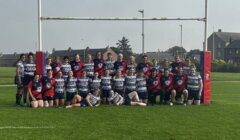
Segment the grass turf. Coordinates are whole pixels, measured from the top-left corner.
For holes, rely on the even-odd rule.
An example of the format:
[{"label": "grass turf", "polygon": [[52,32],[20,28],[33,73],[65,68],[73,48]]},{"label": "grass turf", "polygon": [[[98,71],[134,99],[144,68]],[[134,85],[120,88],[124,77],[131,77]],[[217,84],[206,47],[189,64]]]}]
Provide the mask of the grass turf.
[{"label": "grass turf", "polygon": [[[240,133],[240,112],[240,105],[239,101],[240,95],[237,90],[231,90],[238,87],[240,83],[232,83],[218,82],[216,83],[212,83],[212,105],[192,106],[188,106],[186,107],[177,105],[172,107],[168,106],[138,107],[121,106],[119,107],[105,105],[98,108],[79,108],[69,109],[47,108],[36,109],[20,107],[20,108],[14,107],[15,92],[15,88],[11,87],[1,87],[0,90],[0,131],[0,140],[21,139],[60,139],[129,139],[150,139],[173,140],[179,140],[192,139],[196,140],[201,139],[216,139],[220,140],[231,139],[239,139]],[[1,129],[8,126],[15,127],[50,127],[48,128],[37,128],[33,129],[15,128],[11,128]]]}]

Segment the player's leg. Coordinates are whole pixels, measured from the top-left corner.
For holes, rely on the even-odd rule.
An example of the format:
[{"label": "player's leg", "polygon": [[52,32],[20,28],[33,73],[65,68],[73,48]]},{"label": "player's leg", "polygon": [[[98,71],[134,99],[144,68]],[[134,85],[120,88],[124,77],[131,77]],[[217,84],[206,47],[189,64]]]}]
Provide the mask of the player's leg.
[{"label": "player's leg", "polygon": [[59,93],[55,93],[54,98],[54,104],[57,108],[59,105]]},{"label": "player's leg", "polygon": [[31,101],[31,106],[34,108],[38,108],[38,101]]},{"label": "player's leg", "polygon": [[195,91],[194,94],[194,104],[196,105],[200,105],[200,100],[199,91]]},{"label": "player's leg", "polygon": [[54,101],[52,96],[50,96],[48,102],[50,107],[54,107],[53,106]]},{"label": "player's leg", "polygon": [[141,101],[139,99],[139,97],[136,91],[133,91],[129,93],[128,96],[129,97],[131,101],[137,102]]},{"label": "player's leg", "polygon": [[43,107],[44,106],[43,101],[44,100],[38,100],[38,107]]},{"label": "player's leg", "polygon": [[61,93],[59,97],[59,104],[60,106],[64,106],[64,93]]},{"label": "player's leg", "polygon": [[183,104],[186,105],[187,104],[188,96],[188,90],[184,89],[186,90],[183,90],[182,94],[183,92],[184,101],[183,99]]},{"label": "player's leg", "polygon": [[172,89],[174,90],[171,90],[171,102],[174,103],[176,102],[175,97],[176,99],[176,90]]},{"label": "player's leg", "polygon": [[193,96],[194,98],[193,93],[191,90],[188,90],[188,103],[186,104],[191,105],[192,105],[193,101]]}]

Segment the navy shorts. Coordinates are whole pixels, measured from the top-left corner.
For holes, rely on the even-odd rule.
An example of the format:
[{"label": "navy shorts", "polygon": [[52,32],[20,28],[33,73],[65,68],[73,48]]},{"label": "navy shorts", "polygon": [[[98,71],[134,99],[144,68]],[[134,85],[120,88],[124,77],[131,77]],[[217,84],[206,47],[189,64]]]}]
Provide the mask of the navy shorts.
[{"label": "navy shorts", "polygon": [[108,90],[106,90],[102,89],[102,94],[101,92],[102,97],[107,98],[110,90],[112,89]]},{"label": "navy shorts", "polygon": [[84,99],[82,100],[81,100],[79,104],[80,104],[80,107],[86,107],[87,105],[87,103],[85,99]]},{"label": "navy shorts", "polygon": [[[44,99],[41,98],[36,98],[37,101],[42,100]],[[33,101],[31,97],[29,97],[29,101],[32,102]]]},{"label": "navy shorts", "polygon": [[130,90],[126,89],[125,91],[125,95],[127,95],[132,92],[137,90]]},{"label": "navy shorts", "polygon": [[115,89],[114,93],[115,92],[116,92],[122,96],[124,96],[124,90],[122,89],[123,90]]},{"label": "navy shorts", "polygon": [[69,93],[71,92],[67,92],[66,95],[66,100],[67,102],[71,102],[74,97],[76,93],[77,92]]},{"label": "navy shorts", "polygon": [[54,100],[54,96],[43,96],[43,100],[46,101]]},{"label": "navy shorts", "polygon": [[131,105],[131,100],[128,95],[124,97],[124,105]]},{"label": "navy shorts", "polygon": [[89,92],[87,91],[79,91],[78,94],[80,96],[83,98],[86,98]]},{"label": "navy shorts", "polygon": [[139,99],[148,99],[148,92],[146,91],[142,91],[144,92],[137,92],[139,97]]},{"label": "navy shorts", "polygon": [[34,76],[31,76],[25,75],[22,82],[23,82],[23,85],[26,86],[30,83],[29,82],[33,80],[34,78]]},{"label": "navy shorts", "polygon": [[54,99],[64,99],[64,93],[59,93],[55,92]]},{"label": "navy shorts", "polygon": [[188,90],[188,100],[192,100],[192,99],[196,100],[200,100],[199,91],[200,90]]}]

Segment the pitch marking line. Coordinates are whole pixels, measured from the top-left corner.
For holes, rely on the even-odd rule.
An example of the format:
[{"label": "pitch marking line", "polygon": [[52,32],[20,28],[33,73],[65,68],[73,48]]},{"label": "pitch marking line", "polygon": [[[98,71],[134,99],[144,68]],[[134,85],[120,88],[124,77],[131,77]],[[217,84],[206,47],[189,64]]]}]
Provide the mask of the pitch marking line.
[{"label": "pitch marking line", "polygon": [[54,129],[54,127],[38,127],[24,126],[0,126],[0,129]]}]

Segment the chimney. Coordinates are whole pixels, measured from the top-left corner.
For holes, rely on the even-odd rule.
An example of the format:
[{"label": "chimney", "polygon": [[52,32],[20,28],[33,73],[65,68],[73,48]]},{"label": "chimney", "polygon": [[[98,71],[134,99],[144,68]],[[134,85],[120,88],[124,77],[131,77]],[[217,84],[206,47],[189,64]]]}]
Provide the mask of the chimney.
[{"label": "chimney", "polygon": [[222,32],[222,29],[218,29],[218,32]]}]

